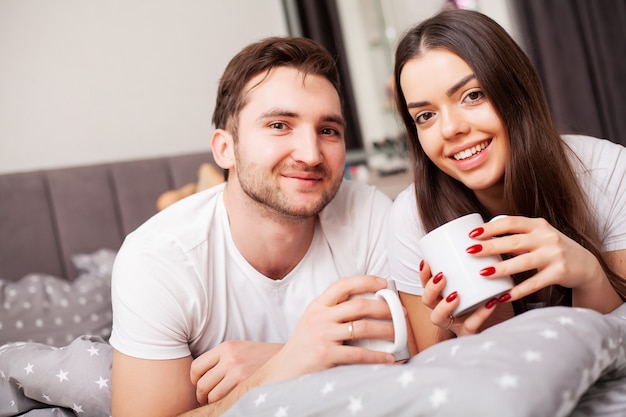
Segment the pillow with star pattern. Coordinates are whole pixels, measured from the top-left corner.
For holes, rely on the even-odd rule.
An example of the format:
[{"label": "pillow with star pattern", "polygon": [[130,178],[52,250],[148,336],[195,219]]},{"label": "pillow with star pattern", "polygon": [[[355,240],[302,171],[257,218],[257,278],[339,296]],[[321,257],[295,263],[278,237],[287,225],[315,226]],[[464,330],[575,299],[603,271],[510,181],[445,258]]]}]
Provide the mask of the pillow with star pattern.
[{"label": "pillow with star pattern", "polygon": [[0,345],[11,342],[36,342],[59,347],[66,345],[80,335],[97,335],[108,341],[111,331],[112,317],[110,291],[111,273],[115,252],[106,248],[90,254],[78,254],[73,257],[73,261],[79,273],[79,277],[72,282],[47,274],[31,273],[15,282],[0,280]]},{"label": "pillow with star pattern", "polygon": [[604,315],[588,309],[565,307],[548,307],[531,310],[477,334],[444,341],[424,350],[404,364],[384,365],[355,365],[341,366],[280,383],[255,388],[242,397],[223,417],[383,416],[406,417],[420,416],[439,417],[475,416],[488,417],[515,416],[585,417],[590,416],[626,416],[626,303],[614,312]]},{"label": "pillow with star pattern", "polygon": [[80,336],[63,348],[54,347],[46,344],[17,342],[0,346],[0,416],[74,417],[78,416],[99,417],[110,417],[111,413],[110,405],[111,397],[110,391],[112,352],[112,347],[97,336]]}]

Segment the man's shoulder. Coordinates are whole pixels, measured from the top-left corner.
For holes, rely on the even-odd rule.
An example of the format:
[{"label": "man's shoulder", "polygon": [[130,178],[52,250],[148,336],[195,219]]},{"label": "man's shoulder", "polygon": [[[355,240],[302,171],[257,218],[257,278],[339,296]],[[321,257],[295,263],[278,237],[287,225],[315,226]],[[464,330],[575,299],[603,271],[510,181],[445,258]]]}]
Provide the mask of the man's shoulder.
[{"label": "man's shoulder", "polygon": [[128,236],[127,240],[153,240],[157,234],[166,242],[168,236],[176,240],[190,238],[189,235],[202,236],[203,230],[207,229],[218,211],[217,208],[222,201],[223,189],[223,184],[211,188],[186,197],[154,215],[140,226]]}]

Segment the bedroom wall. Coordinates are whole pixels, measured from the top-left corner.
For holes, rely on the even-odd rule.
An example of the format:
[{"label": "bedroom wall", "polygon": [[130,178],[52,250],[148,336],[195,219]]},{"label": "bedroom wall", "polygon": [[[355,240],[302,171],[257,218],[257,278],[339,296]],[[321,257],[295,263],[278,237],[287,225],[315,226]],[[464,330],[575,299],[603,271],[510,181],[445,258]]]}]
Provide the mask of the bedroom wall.
[{"label": "bedroom wall", "polygon": [[243,46],[256,39],[271,35],[286,35],[288,31],[281,0],[53,0],[1,0],[0,9],[0,173],[179,154],[207,150],[212,129],[211,117],[218,80],[228,60]]}]

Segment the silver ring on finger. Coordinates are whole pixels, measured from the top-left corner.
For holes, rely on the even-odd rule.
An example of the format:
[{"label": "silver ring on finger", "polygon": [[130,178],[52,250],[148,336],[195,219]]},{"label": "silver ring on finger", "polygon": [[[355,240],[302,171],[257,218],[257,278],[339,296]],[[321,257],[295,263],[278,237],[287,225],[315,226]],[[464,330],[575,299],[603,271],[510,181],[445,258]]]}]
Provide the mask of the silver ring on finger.
[{"label": "silver ring on finger", "polygon": [[447,330],[449,330],[450,329],[454,322],[454,318],[451,314],[448,316],[449,320],[448,324],[446,325],[444,329]]}]

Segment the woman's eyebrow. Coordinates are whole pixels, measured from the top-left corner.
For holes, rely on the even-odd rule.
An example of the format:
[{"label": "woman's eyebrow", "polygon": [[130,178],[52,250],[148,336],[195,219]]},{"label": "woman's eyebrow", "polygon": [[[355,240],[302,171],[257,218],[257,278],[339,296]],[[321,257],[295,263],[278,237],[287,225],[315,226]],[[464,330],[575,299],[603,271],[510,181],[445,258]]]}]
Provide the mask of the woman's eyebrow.
[{"label": "woman's eyebrow", "polygon": [[456,93],[460,88],[471,80],[475,78],[475,74],[469,74],[451,87],[451,88],[446,91],[446,95],[449,97]]},{"label": "woman's eyebrow", "polygon": [[[450,97],[471,80],[475,78],[475,74],[469,74],[463,78],[446,91],[446,96]],[[412,108],[417,108],[426,106],[431,103],[428,101],[423,101],[419,102],[411,102],[407,103],[407,108],[411,109]]]}]

